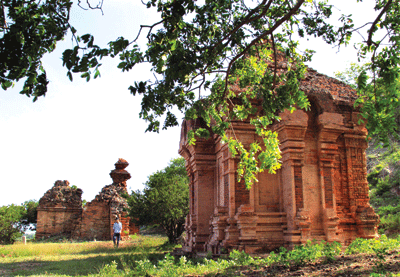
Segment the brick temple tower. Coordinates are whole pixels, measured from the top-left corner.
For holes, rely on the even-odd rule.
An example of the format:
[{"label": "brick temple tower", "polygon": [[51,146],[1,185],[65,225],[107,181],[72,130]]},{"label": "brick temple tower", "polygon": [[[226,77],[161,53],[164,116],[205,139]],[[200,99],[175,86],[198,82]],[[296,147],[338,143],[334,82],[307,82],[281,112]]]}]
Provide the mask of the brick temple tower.
[{"label": "brick temple tower", "polygon": [[[358,124],[359,113],[353,106],[357,94],[352,88],[337,80],[308,69],[305,79],[301,81],[300,89],[305,92],[311,104],[310,111],[297,110],[293,113],[285,112],[280,114],[281,120],[268,127],[279,134],[282,167],[276,174],[262,173],[258,175],[259,182],[254,184],[250,190],[246,189],[243,181],[238,183],[236,173],[238,158],[231,155],[227,144],[223,144],[219,136],[213,135],[208,139],[198,139],[195,145],[190,145],[187,140],[188,131],[197,127],[206,127],[201,119],[182,122],[182,128],[179,153],[185,158],[187,170],[190,180],[190,210],[186,222],[186,239],[182,250],[186,252],[211,251],[215,254],[221,253],[221,249],[239,249],[250,253],[270,251],[280,246],[290,247],[312,240],[338,241],[346,246],[357,237],[372,238],[377,237],[377,226],[379,219],[369,204],[369,189],[366,177],[366,160],[365,151],[367,146],[365,126]],[[236,137],[246,146],[259,139],[255,132],[254,127],[247,122],[235,121],[232,124]],[[277,63],[281,70],[285,70],[285,63]],[[228,130],[228,135],[234,135]]]}]

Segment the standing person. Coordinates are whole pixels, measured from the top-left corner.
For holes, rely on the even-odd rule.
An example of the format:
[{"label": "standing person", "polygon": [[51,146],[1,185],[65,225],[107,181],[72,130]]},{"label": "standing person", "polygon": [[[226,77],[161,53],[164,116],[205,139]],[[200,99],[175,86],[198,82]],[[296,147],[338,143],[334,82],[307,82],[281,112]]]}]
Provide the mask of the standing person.
[{"label": "standing person", "polygon": [[113,238],[114,246],[119,247],[120,235],[121,235],[122,227],[122,223],[120,221],[118,216],[115,217],[115,222],[113,226]]}]

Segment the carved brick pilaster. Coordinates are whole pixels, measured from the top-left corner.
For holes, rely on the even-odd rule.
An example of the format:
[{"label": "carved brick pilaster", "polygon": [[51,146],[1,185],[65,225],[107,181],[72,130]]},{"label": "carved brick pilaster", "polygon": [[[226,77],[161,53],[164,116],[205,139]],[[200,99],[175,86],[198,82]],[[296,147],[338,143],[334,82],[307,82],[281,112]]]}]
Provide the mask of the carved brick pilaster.
[{"label": "carved brick pilaster", "polygon": [[352,214],[356,221],[358,236],[366,238],[373,238],[378,236],[377,231],[377,225],[379,222],[379,216],[375,214],[374,210],[369,204],[369,186],[366,178],[367,174],[366,165],[365,149],[367,148],[367,144],[365,136],[355,135],[345,135],[346,156],[347,160],[349,189],[350,207]]},{"label": "carved brick pilaster", "polygon": [[209,239],[206,245],[207,245],[207,251],[211,251],[214,254],[219,254],[220,250],[220,246],[222,241],[225,237],[225,230],[228,225],[227,221],[228,217],[228,208],[226,207],[217,206],[214,211],[214,215],[211,217],[210,222],[210,232],[211,234]]},{"label": "carved brick pilaster", "polygon": [[186,252],[192,252],[194,248],[195,239],[196,235],[197,225],[197,218],[195,214],[188,214],[186,218],[185,225],[186,236],[185,239],[182,249]]},{"label": "carved brick pilaster", "polygon": [[365,238],[374,238],[378,237],[377,228],[379,221],[379,216],[375,213],[373,208],[372,207],[368,205],[369,206],[359,206],[356,211],[356,219],[358,230],[358,236]]},{"label": "carved brick pilaster", "polygon": [[365,151],[367,147],[365,136],[351,135],[344,134],[345,141],[346,155],[347,162],[348,182],[349,190],[350,208],[352,212],[355,212],[358,206],[367,206],[369,199],[369,189],[366,177],[367,173],[366,166],[366,162]]},{"label": "carved brick pilaster", "polygon": [[281,114],[282,121],[279,123],[273,126],[272,130],[278,132],[278,137],[281,143],[280,147],[282,158],[282,189],[283,193],[284,209],[287,214],[288,230],[290,232],[299,228],[299,221],[295,219],[298,212],[302,211],[304,207],[303,182],[303,172],[302,168],[304,164],[304,151],[305,145],[304,138],[306,133],[308,122],[308,116],[304,111],[298,110],[293,113],[287,111]]},{"label": "carved brick pilaster", "polygon": [[325,112],[318,117],[319,135],[318,145],[319,163],[319,167],[321,179],[323,207],[324,230],[327,241],[337,241],[339,232],[338,226],[339,224],[339,219],[337,215],[335,192],[338,188],[336,187],[340,185],[335,183],[334,173],[335,173],[336,160],[338,160],[339,154],[337,140],[340,135],[345,131],[343,115],[339,114],[329,113]]},{"label": "carved brick pilaster", "polygon": [[226,248],[228,250],[235,248],[239,245],[239,232],[236,219],[232,217],[231,217],[227,219],[228,226],[227,227],[225,230],[225,238],[222,242],[222,246]]},{"label": "carved brick pilaster", "polygon": [[300,239],[302,243],[308,242],[306,241],[312,239],[311,234],[311,220],[308,211],[301,209],[300,209],[297,214],[295,220],[295,222],[299,229],[301,234],[301,238]]},{"label": "carved brick pilaster", "polygon": [[198,138],[195,145],[189,145],[187,139],[187,132],[195,127],[194,125],[200,122],[185,122],[182,130],[179,153],[186,158],[186,166],[189,177],[189,215],[187,216],[185,229],[187,234],[183,248],[183,251],[188,252],[204,251],[206,243],[210,235],[210,231],[209,224],[205,224],[213,214],[214,204],[215,169],[216,165],[215,146],[213,138],[208,139]]}]

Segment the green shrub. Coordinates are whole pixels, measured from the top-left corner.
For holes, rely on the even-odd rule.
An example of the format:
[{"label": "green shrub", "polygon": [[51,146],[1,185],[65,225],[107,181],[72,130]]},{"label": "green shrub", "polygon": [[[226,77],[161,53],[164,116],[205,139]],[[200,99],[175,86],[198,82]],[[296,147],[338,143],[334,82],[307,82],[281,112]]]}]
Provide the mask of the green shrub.
[{"label": "green shrub", "polygon": [[254,264],[254,258],[247,254],[243,251],[233,250],[231,253],[230,251],[229,258],[232,260],[238,265],[247,265]]},{"label": "green shrub", "polygon": [[138,274],[139,275],[144,276],[148,275],[148,274],[151,270],[155,268],[155,264],[154,266],[146,257],[145,259],[137,261],[136,263],[136,267],[135,268]]},{"label": "green shrub", "polygon": [[382,235],[380,239],[366,239],[358,238],[350,244],[347,248],[345,252],[347,254],[371,253],[375,253],[375,254],[384,252],[399,248],[400,246],[400,236],[399,236],[395,239],[388,238],[387,236],[383,235]]},{"label": "green shrub", "polygon": [[306,264],[308,262],[315,259],[315,251],[314,253],[313,248],[310,243],[309,245],[308,243],[305,245],[300,245],[295,247],[292,251],[288,252],[288,253],[287,257],[285,254],[285,259],[287,258],[289,262],[293,262],[296,265],[302,266]]},{"label": "green shrub", "polygon": [[117,265],[116,261],[112,261],[111,264],[107,264],[99,271],[99,275],[97,276],[106,277],[117,276],[121,276],[121,272],[117,269]]},{"label": "green shrub", "polygon": [[342,245],[339,243],[335,241],[336,242],[329,243],[325,243],[323,249],[323,255],[325,258],[326,262],[331,262],[335,260],[336,260],[336,256],[340,254],[342,250]]},{"label": "green shrub", "polygon": [[400,214],[389,214],[385,216],[382,216],[381,219],[379,227],[380,225],[381,230],[385,230],[386,233],[390,234],[394,233],[398,234],[400,230]]},{"label": "green shrub", "polygon": [[175,260],[173,256],[172,256],[168,253],[169,254],[165,255],[164,259],[159,261],[158,262],[157,266],[160,271],[162,276],[171,277],[179,276],[177,273],[175,264]]}]

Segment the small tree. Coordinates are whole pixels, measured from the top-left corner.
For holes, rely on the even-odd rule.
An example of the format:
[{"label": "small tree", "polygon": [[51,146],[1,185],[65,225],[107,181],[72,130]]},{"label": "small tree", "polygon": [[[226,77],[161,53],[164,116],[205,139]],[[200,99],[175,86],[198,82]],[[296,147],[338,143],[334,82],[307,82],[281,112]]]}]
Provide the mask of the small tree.
[{"label": "small tree", "polygon": [[151,175],[146,183],[143,191],[132,191],[132,194],[128,197],[129,209],[129,214],[139,225],[158,224],[164,229],[170,243],[176,243],[178,238],[182,235],[184,228],[185,218],[188,212],[189,199],[188,178],[185,168],[185,162],[183,158],[172,159],[166,168]]},{"label": "small tree", "polygon": [[21,231],[21,226],[20,222],[23,211],[23,207],[12,204],[12,205],[0,207],[0,244],[12,244],[18,237],[22,236]]},{"label": "small tree", "polygon": [[23,209],[24,209],[23,213],[21,217],[21,223],[24,230],[28,229],[32,230],[36,230],[37,217],[37,213],[38,201],[34,200],[28,200],[30,201],[25,201],[22,205]]},{"label": "small tree", "polygon": [[0,207],[0,244],[12,244],[17,239],[22,236],[23,232],[29,229],[34,230],[36,228],[31,224],[35,224],[37,220],[37,209],[38,201],[30,200],[25,202],[21,205],[13,205],[15,204]]}]

